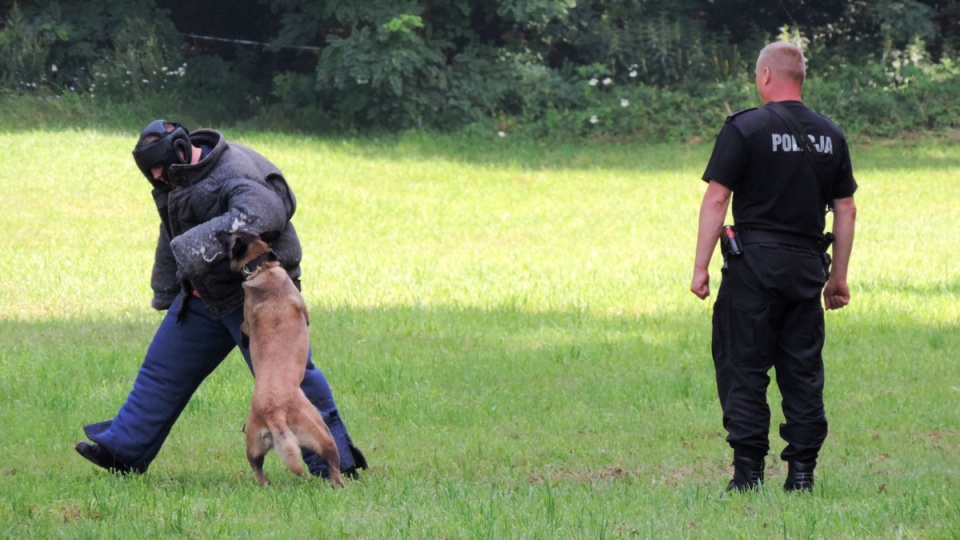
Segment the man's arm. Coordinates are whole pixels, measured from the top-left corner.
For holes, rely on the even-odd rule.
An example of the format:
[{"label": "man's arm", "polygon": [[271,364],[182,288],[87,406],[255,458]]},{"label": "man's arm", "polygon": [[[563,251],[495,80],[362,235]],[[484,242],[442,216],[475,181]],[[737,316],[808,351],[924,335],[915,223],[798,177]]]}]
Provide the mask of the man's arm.
[{"label": "man's arm", "polygon": [[170,246],[170,241],[163,225],[161,224],[155,253],[155,257],[151,277],[151,285],[154,295],[150,305],[157,310],[164,310],[168,309],[181,290],[181,284],[177,277],[177,264]]},{"label": "man's arm", "polygon": [[710,294],[709,283],[709,265],[723,226],[732,192],[723,185],[711,180],[708,185],[700,210],[694,271],[690,290],[701,299],[705,299]]},{"label": "man's arm", "polygon": [[258,234],[282,231],[288,222],[288,213],[283,202],[269,186],[250,180],[238,179],[225,182],[221,190],[221,205],[226,208],[226,212],[194,227],[172,239],[170,245],[180,271],[180,277],[197,282],[229,256],[229,250],[226,243],[231,233],[242,231]]},{"label": "man's arm", "polygon": [[853,196],[835,200],[834,205],[833,233],[835,237],[833,245],[833,261],[830,275],[823,291],[824,304],[827,310],[844,308],[850,301],[850,292],[846,280],[854,237],[856,213],[856,207]]}]

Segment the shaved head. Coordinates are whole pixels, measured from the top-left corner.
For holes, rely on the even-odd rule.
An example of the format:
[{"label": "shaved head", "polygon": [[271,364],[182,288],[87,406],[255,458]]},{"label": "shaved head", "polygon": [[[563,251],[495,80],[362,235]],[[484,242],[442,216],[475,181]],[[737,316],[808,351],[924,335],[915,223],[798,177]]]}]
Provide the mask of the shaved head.
[{"label": "shaved head", "polygon": [[778,76],[801,83],[805,80],[805,60],[802,50],[794,44],[787,42],[776,42],[768,45],[762,49],[758,57],[756,69],[758,73],[766,68]]}]

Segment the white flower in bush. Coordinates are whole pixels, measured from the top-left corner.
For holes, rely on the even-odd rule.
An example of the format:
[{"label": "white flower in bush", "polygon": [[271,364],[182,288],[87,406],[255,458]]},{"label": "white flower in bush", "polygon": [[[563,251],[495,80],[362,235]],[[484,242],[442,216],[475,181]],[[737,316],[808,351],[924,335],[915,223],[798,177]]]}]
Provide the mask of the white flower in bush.
[{"label": "white flower in bush", "polygon": [[628,107],[629,105],[629,100],[627,99],[621,99],[620,102],[621,107]]},{"label": "white flower in bush", "polygon": [[51,67],[51,72],[55,73],[58,71],[58,67],[54,64],[52,64]]},{"label": "white flower in bush", "polygon": [[629,72],[629,77],[634,78],[636,77],[638,73],[637,72],[636,70],[633,70]]},{"label": "white flower in bush", "polygon": [[605,86],[607,86],[613,83],[613,81],[611,78],[607,77],[602,81]]},{"label": "white flower in bush", "polygon": [[599,81],[595,78],[591,78],[589,81],[589,85],[592,86],[596,86]]},{"label": "white flower in bush", "polygon": [[505,138],[506,137],[506,133],[503,131],[498,131],[497,135],[501,138]]},{"label": "white flower in bush", "polygon": [[592,124],[597,124],[599,120],[598,119],[597,115],[593,115],[589,118],[589,122]]}]

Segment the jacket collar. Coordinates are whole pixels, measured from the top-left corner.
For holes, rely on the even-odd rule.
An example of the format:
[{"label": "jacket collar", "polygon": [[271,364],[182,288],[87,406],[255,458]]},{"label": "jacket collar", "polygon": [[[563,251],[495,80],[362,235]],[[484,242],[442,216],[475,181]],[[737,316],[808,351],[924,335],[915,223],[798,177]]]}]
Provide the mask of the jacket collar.
[{"label": "jacket collar", "polygon": [[171,165],[168,173],[170,180],[170,189],[174,190],[193,185],[205,178],[216,165],[228,148],[227,142],[221,133],[213,130],[202,129],[191,132],[190,136],[192,145],[199,147],[205,146],[212,149],[196,164]]}]

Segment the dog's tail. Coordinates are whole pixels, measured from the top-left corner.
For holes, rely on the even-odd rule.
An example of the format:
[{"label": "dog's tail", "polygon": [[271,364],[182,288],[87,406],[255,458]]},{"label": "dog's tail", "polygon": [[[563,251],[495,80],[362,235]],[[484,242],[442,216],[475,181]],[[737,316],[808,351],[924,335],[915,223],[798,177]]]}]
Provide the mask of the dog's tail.
[{"label": "dog's tail", "polygon": [[292,431],[287,423],[285,415],[281,413],[266,419],[266,422],[274,440],[274,445],[277,452],[286,466],[294,473],[298,475],[302,475],[304,467],[299,444],[297,437]]}]

